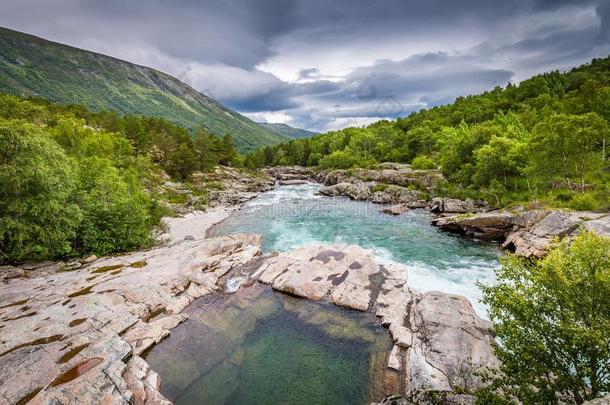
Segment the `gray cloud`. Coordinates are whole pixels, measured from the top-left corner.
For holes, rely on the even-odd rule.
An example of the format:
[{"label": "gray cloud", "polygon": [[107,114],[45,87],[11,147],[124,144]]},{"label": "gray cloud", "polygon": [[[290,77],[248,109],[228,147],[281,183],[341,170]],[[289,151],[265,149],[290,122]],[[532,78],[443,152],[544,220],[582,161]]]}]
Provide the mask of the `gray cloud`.
[{"label": "gray cloud", "polygon": [[171,2],[158,0],[6,0],[0,4],[0,25],[158,68],[176,76],[233,108],[253,116],[280,117],[288,123],[319,131],[353,124],[358,125],[381,118],[390,118],[422,108],[450,102],[458,96],[478,92],[551,69],[565,69],[610,52],[610,0],[457,0],[450,2],[438,0],[176,0]]}]

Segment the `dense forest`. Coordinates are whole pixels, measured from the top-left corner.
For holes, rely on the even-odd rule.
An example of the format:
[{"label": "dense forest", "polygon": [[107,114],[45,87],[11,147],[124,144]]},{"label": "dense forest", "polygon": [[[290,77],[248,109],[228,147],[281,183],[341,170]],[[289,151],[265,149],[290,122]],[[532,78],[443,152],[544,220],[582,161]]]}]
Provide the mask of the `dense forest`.
[{"label": "dense forest", "polygon": [[453,104],[420,111],[394,121],[381,121],[364,128],[350,128],[255,151],[246,157],[245,164],[251,168],[273,165],[293,164],[331,168],[373,167],[383,161],[410,163],[414,169],[441,168],[449,182],[439,186],[438,194],[485,199],[500,206],[537,200],[548,205],[583,210],[610,210],[610,169],[606,151],[610,121],[610,56],[564,73],[557,71],[535,76],[516,85],[510,84],[504,88],[498,87],[479,95],[458,98]]},{"label": "dense forest", "polygon": [[104,254],[132,250],[151,244],[152,229],[166,213],[155,194],[155,186],[163,177],[160,168],[177,180],[185,180],[193,171],[210,169],[219,164],[239,164],[238,155],[233,145],[231,135],[219,138],[202,129],[193,137],[190,132],[163,119],[137,116],[123,116],[107,111],[93,113],[81,106],[62,106],[40,99],[26,99],[0,94],[0,209],[0,262],[66,257],[91,253]]}]

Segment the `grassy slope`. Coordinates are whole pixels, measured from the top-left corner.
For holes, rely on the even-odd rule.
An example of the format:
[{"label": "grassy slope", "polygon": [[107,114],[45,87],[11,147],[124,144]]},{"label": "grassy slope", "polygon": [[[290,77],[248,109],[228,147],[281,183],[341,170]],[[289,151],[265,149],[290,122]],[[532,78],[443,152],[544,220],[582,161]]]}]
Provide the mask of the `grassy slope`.
[{"label": "grassy slope", "polygon": [[95,53],[74,48],[0,27],[0,91],[25,96],[38,95],[60,103],[73,103],[82,104],[93,110],[112,109],[120,113],[148,115],[165,118],[191,130],[203,125],[214,134],[221,136],[228,132],[232,134],[238,149],[244,152],[263,146],[286,141],[287,137],[262,127],[253,121],[223,106],[214,100],[198,92],[181,81],[159,71]]},{"label": "grassy slope", "polygon": [[318,133],[301,129],[292,127],[288,125],[279,123],[260,123],[258,124],[272,131],[283,135],[291,139],[295,139],[310,138]]}]

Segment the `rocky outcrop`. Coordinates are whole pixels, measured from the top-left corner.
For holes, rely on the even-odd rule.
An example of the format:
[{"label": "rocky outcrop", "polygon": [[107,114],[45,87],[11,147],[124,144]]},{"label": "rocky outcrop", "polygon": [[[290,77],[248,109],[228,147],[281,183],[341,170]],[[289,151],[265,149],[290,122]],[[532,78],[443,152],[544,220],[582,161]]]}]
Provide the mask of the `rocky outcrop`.
[{"label": "rocky outcrop", "polygon": [[281,254],[268,258],[252,276],[279,291],[313,300],[326,300],[338,305],[362,311],[372,311],[380,318],[383,325],[387,326],[395,344],[388,356],[388,366],[400,373],[404,388],[403,394],[410,399],[418,401],[440,393],[453,395],[454,391],[471,392],[483,384],[475,372],[480,369],[498,366],[492,351],[492,337],[489,323],[478,317],[468,300],[464,297],[436,292],[421,293],[408,287],[406,267],[396,264],[378,264],[372,251],[355,246],[336,244],[323,246],[306,246],[291,252]]},{"label": "rocky outcrop", "polygon": [[463,200],[441,197],[436,197],[431,199],[429,206],[431,212],[436,213],[472,213],[489,211],[491,208],[486,201],[469,199]]},{"label": "rocky outcrop", "polygon": [[290,182],[301,181],[311,181],[314,177],[314,170],[311,168],[299,166],[278,166],[269,168],[262,170],[265,174],[277,180],[281,183],[288,184],[296,184]]},{"label": "rocky outcrop", "polygon": [[558,210],[530,210],[516,209],[512,211],[497,211],[468,215],[458,215],[434,219],[433,224],[447,231],[462,233],[482,240],[496,240],[502,242],[503,247],[513,251],[518,255],[529,257],[541,257],[561,239],[577,234],[581,228],[594,231],[602,235],[610,236],[610,215],[590,212],[574,212]]},{"label": "rocky outcrop", "polygon": [[185,215],[197,211],[206,210],[210,208],[223,207],[238,205],[257,197],[260,193],[274,189],[275,180],[261,172],[255,173],[224,166],[216,166],[213,171],[193,173],[191,183],[187,184],[173,181],[163,172],[160,176],[164,183],[155,190],[160,194],[167,196],[165,203],[178,215]]},{"label": "rocky outcrop", "polygon": [[260,236],[243,234],[209,239],[187,240],[167,247],[111,258],[99,259],[76,270],[29,277],[10,278],[0,285],[0,403],[14,403],[30,401],[34,404],[59,403],[168,403],[158,391],[159,379],[140,356],[148,348],[165,337],[171,329],[186,319],[180,312],[195,299],[222,288],[224,276],[254,260],[260,253]]},{"label": "rocky outcrop", "polygon": [[371,188],[374,184],[369,184],[359,181],[354,183],[346,182],[341,183],[331,186],[323,188],[319,191],[320,194],[328,196],[347,196],[355,200],[361,200],[359,201],[369,200],[372,196]]},{"label": "rocky outcrop", "polygon": [[589,401],[583,403],[583,405],[610,405],[610,395],[606,395],[605,397],[596,399]]},{"label": "rocky outcrop", "polygon": [[353,182],[343,182],[320,189],[319,193],[328,196],[346,196],[354,200],[364,201],[366,200],[380,204],[402,204],[409,208],[423,208],[427,206],[424,194],[420,191],[394,185],[384,185],[382,190],[377,190],[380,184],[373,182],[367,182],[356,180]]},{"label": "rocky outcrop", "polygon": [[431,192],[438,182],[444,179],[441,172],[437,170],[413,170],[407,165],[394,165],[388,168],[374,169],[360,169],[342,170],[332,169],[320,171],[315,177],[317,180],[325,185],[332,185],[347,181],[352,182],[357,180],[406,187],[412,186],[419,189],[426,189]]},{"label": "rocky outcrop", "polygon": [[381,211],[384,213],[397,216],[402,214],[408,211],[408,207],[405,205],[393,205],[382,209]]},{"label": "rocky outcrop", "polygon": [[208,200],[208,204],[212,207],[231,205],[237,205],[253,199],[261,193],[273,189],[275,180],[261,172],[257,174],[228,167],[221,166],[217,166],[213,172],[205,173],[199,173],[193,176],[193,182],[205,191],[205,196]]}]

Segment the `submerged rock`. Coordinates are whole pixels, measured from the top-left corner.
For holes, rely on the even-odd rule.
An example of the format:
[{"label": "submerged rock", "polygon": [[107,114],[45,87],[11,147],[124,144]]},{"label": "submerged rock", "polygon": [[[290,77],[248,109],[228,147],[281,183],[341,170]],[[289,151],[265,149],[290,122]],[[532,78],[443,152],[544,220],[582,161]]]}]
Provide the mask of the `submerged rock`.
[{"label": "submerged rock", "polygon": [[458,389],[473,391],[484,384],[476,375],[476,370],[499,365],[492,351],[492,337],[489,323],[478,316],[469,301],[464,297],[438,292],[423,293],[410,289],[407,283],[407,267],[397,264],[380,265],[376,260],[373,251],[350,245],[335,244],[307,246],[268,258],[252,276],[282,292],[314,300],[326,300],[338,305],[362,311],[373,310],[384,325],[388,327],[395,345],[388,357],[388,367],[400,372],[404,381],[404,394],[409,398],[421,398],[432,392],[444,392],[449,394]]}]

